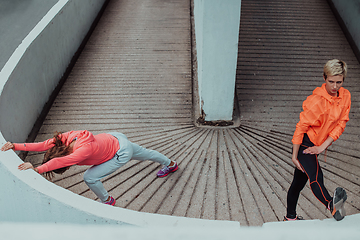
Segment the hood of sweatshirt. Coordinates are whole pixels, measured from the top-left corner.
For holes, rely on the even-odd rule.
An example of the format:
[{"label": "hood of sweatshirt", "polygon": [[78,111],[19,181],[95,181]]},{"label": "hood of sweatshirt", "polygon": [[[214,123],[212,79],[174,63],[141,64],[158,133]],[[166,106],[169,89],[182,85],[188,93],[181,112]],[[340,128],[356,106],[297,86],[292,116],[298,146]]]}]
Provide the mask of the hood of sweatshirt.
[{"label": "hood of sweatshirt", "polygon": [[314,95],[317,95],[322,97],[329,101],[329,102],[334,103],[336,99],[340,99],[343,98],[344,92],[345,90],[342,86],[339,90],[338,93],[339,93],[337,97],[334,97],[329,94],[326,89],[326,83],[323,83],[321,87],[317,87],[313,92]]},{"label": "hood of sweatshirt", "polygon": [[76,140],[74,147],[75,148],[76,148],[85,144],[95,141],[94,135],[90,132],[86,130],[81,130],[79,131],[70,131],[68,137],[67,135],[66,143],[64,144],[69,145],[72,141]]}]

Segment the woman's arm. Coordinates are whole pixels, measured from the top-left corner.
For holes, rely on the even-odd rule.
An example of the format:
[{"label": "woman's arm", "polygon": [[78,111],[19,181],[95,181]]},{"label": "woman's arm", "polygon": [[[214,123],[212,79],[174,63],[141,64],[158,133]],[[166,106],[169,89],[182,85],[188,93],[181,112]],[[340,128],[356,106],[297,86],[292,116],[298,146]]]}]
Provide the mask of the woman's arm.
[{"label": "woman's arm", "polygon": [[348,98],[345,105],[339,120],[337,124],[334,128],[329,134],[334,140],[335,141],[338,139],[345,129],[346,125],[346,124],[349,120],[349,115],[351,107],[351,100],[350,93],[348,93]]},{"label": "woman's arm", "polygon": [[327,147],[331,145],[333,141],[334,141],[332,137],[329,136],[320,146],[316,146],[310,147],[304,150],[303,153],[306,154],[319,154],[324,151]]},{"label": "woman's arm", "polygon": [[295,164],[296,168],[297,168],[303,172],[304,172],[304,171],[301,166],[298,160],[297,159],[298,151],[299,153],[300,144],[293,144],[292,162]]},{"label": "woman's arm", "polygon": [[45,151],[49,149],[54,146],[54,138],[50,139],[49,139],[43,142],[31,143],[13,143],[14,149],[16,151],[36,151],[40,152]]},{"label": "woman's arm", "polygon": [[[319,154],[324,151],[327,147],[331,145],[331,144],[334,140],[329,136],[325,141],[324,143],[319,146],[315,146],[311,147],[308,148],[303,151],[304,154]],[[293,144],[293,149],[292,160],[296,167],[300,170],[304,172],[298,160],[297,159],[298,152],[300,147],[300,144]]]},{"label": "woman's arm", "polygon": [[294,134],[293,133],[292,143],[295,144],[301,144],[303,140],[304,134],[308,132],[310,126],[315,126],[320,124],[319,118],[320,118],[319,112],[321,112],[321,104],[318,104],[322,102],[321,101],[318,96],[311,95],[302,103],[303,110],[300,114],[300,118],[298,123],[296,124],[296,128]]},{"label": "woman's arm", "polygon": [[61,157],[54,158],[43,164],[37,167],[39,171],[40,174],[46,172],[47,172],[64,167],[68,167],[74,165],[75,165],[87,159],[91,156],[93,152],[92,148],[90,144],[85,144],[87,145],[82,146],[74,151],[74,152],[68,155]]}]

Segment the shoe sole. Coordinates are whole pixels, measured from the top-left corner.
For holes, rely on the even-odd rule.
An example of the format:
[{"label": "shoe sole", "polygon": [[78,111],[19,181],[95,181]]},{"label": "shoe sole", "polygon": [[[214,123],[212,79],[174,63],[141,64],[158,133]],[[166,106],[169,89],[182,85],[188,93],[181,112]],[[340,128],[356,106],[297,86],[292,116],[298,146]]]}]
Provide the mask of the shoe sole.
[{"label": "shoe sole", "polygon": [[178,166],[176,166],[176,168],[168,172],[168,173],[161,176],[157,176],[160,178],[165,177],[170,173],[175,172],[177,169],[178,171]]},{"label": "shoe sole", "polygon": [[114,206],[116,204],[116,200],[114,198],[113,200],[115,201],[111,202],[110,201],[108,202],[104,202],[104,204]]},{"label": "shoe sole", "polygon": [[284,217],[283,221],[299,221],[304,220],[303,217],[299,216],[295,216],[297,217],[294,219],[290,219],[285,216]]},{"label": "shoe sole", "polygon": [[345,201],[347,200],[347,196],[346,192],[343,188],[339,187],[335,190],[333,201],[335,213],[333,211],[333,217],[338,221],[342,220],[345,217],[346,213],[345,209],[344,208]]},{"label": "shoe sole", "polygon": [[114,206],[116,202],[115,200],[112,204],[108,203],[104,203],[107,205]]}]

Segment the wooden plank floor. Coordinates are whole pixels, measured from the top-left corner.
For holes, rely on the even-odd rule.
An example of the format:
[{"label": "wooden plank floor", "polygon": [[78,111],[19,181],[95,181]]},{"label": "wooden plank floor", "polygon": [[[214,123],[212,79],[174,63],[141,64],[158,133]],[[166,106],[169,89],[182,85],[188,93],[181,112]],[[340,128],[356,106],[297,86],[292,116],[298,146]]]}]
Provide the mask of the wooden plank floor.
[{"label": "wooden plank floor", "polygon": [[[35,141],[42,141],[52,136],[53,132],[86,129],[95,133],[119,131],[127,135],[131,141],[160,152],[179,163],[179,170],[163,179],[155,177],[160,165],[150,162],[131,161],[112,175],[103,180],[104,185],[117,200],[116,206],[144,212],[208,219],[239,221],[241,225],[259,226],[266,222],[283,220],[286,206],[286,193],[291,181],[294,168],[291,162],[291,139],[301,108],[302,101],[318,86],[322,84],[322,68],[326,61],[332,58],[341,58],[349,64],[349,75],[344,84],[352,94],[352,107],[350,120],[344,134],[329,149],[326,162],[320,157],[325,176],[325,183],[331,193],[340,185],[346,189],[349,197],[346,207],[348,214],[360,213],[360,168],[359,147],[360,126],[359,122],[360,66],[325,0],[286,1],[282,0],[242,0],[238,66],[236,84],[240,108],[241,126],[237,128],[195,128],[192,118],[191,39],[190,1],[178,0],[165,1],[161,0],[111,0],[98,24],[51,109]],[[89,190],[83,181],[82,176],[87,167],[74,166],[68,172],[55,178],[54,183],[85,197],[97,200],[95,195]],[[323,219],[332,217],[316,199],[307,185],[299,201],[298,213],[308,219]],[[41,154],[30,153],[26,159],[37,165],[41,162]]]}]

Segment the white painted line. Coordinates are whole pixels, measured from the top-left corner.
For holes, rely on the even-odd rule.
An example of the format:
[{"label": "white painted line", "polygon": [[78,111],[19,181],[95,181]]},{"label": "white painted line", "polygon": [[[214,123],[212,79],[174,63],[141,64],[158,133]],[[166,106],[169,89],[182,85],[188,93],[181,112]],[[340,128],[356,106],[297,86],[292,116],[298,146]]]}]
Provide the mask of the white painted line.
[{"label": "white painted line", "polygon": [[32,43],[41,33],[45,28],[61,10],[68,2],[70,0],[59,0],[48,12],[30,32],[23,40],[19,46],[15,50],[4,66],[0,72],[0,93],[1,93],[5,84],[9,78],[11,74],[17,65],[28,48]]}]

